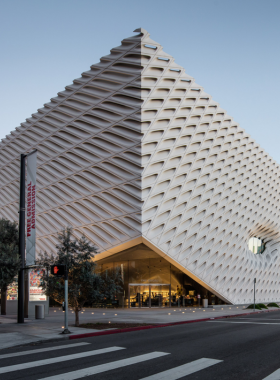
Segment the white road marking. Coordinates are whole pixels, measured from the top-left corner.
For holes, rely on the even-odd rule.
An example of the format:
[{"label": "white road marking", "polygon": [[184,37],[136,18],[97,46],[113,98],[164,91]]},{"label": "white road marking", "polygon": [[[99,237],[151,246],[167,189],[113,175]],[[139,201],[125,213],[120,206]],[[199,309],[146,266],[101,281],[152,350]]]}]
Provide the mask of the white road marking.
[{"label": "white road marking", "polygon": [[91,367],[84,369],[79,370],[70,372],[64,374],[56,375],[40,379],[38,380],[73,380],[89,376],[119,368],[138,363],[157,358],[170,354],[169,353],[159,352],[152,352],[150,353],[141,355],[104,364]]},{"label": "white road marking", "polygon": [[267,377],[266,377],[262,380],[280,380],[280,369],[278,369]]},{"label": "white road marking", "polygon": [[8,354],[0,355],[0,359],[8,358],[13,357],[31,354],[35,354],[43,352],[52,351],[61,349],[65,349],[75,347],[86,345],[90,344],[91,343],[83,342],[81,343],[77,343],[65,345],[60,346],[52,347],[37,349],[30,350],[21,352],[13,353]]},{"label": "white road marking", "polygon": [[247,322],[239,321],[241,322],[237,321],[226,321],[214,320],[210,320],[212,321],[207,321],[205,322],[209,322],[213,323],[211,322],[223,323],[227,323],[244,324],[256,324],[273,325],[280,325],[280,323],[273,323],[257,322]]},{"label": "white road marking", "polygon": [[262,318],[257,317],[259,318],[235,318],[233,319],[248,320],[272,320],[279,321],[280,323],[280,318],[276,319]]},{"label": "white road marking", "polygon": [[157,374],[146,377],[141,379],[142,380],[176,380],[188,375],[222,362],[222,360],[209,359],[205,358],[202,358],[195,361],[164,371]]},{"label": "white road marking", "polygon": [[76,359],[80,358],[84,358],[90,356],[97,355],[114,351],[125,349],[126,348],[120,347],[110,347],[108,348],[95,350],[69,355],[46,359],[30,362],[4,367],[0,368],[0,374],[15,371],[27,369],[50,364],[67,361]]}]

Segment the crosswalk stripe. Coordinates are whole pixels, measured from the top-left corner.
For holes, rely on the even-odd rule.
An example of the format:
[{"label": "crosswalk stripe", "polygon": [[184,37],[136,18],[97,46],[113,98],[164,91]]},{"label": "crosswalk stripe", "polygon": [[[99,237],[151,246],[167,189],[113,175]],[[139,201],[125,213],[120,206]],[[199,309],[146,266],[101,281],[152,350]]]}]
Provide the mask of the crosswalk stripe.
[{"label": "crosswalk stripe", "polygon": [[170,353],[158,352],[152,352],[150,353],[141,355],[133,357],[112,362],[83,369],[66,373],[64,374],[56,375],[40,379],[38,380],[73,380],[89,376],[108,371],[119,368],[138,363],[157,358],[167,355]]},{"label": "crosswalk stripe", "polygon": [[188,375],[222,362],[222,360],[209,359],[205,358],[201,358],[192,362],[161,372],[141,379],[142,380],[176,380]]},{"label": "crosswalk stripe", "polygon": [[81,358],[84,358],[90,356],[97,355],[101,354],[115,351],[124,349],[126,348],[120,347],[110,347],[108,348],[95,350],[69,355],[46,359],[30,362],[4,367],[0,368],[0,374],[14,371],[27,369],[50,364]]},{"label": "crosswalk stripe", "polygon": [[13,357],[31,354],[35,354],[43,352],[51,351],[55,350],[64,349],[81,346],[91,344],[86,342],[80,342],[82,343],[77,343],[52,347],[37,349],[30,350],[21,352],[13,353],[8,354],[0,355],[0,359],[8,358]]},{"label": "crosswalk stripe", "polygon": [[263,379],[264,380],[280,380],[280,369],[277,370],[268,376]]}]

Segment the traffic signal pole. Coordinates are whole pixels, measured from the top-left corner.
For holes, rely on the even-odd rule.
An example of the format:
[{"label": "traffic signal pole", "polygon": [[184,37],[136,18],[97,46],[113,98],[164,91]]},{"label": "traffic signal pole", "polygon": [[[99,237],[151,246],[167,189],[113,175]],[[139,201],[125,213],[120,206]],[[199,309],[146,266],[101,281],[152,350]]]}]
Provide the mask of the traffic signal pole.
[{"label": "traffic signal pole", "polygon": [[68,270],[67,265],[63,264],[56,264],[52,265],[51,266],[51,274],[58,277],[62,277],[64,274],[64,280],[65,280],[64,284],[65,290],[65,300],[64,304],[65,308],[64,313],[65,313],[64,318],[64,331],[60,334],[69,334],[71,333],[68,328]]}]

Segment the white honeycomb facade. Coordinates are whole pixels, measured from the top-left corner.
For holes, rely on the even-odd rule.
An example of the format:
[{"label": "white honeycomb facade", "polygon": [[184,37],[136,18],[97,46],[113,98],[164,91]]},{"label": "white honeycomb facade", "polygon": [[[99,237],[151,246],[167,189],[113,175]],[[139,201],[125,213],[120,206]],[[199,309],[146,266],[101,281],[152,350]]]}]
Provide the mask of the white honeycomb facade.
[{"label": "white honeycomb facade", "polygon": [[[143,242],[218,296],[230,303],[246,303],[252,301],[253,278],[257,278],[257,301],[279,301],[280,245],[280,201],[280,167],[202,88],[175,63],[173,58],[162,50],[162,46],[151,40],[145,30],[137,29],[138,35],[124,40],[97,64],[66,88],[1,142],[0,203],[0,217],[18,220],[19,172],[19,154],[38,148],[37,189],[37,251],[55,249],[57,231],[68,225],[73,226],[75,236],[84,235],[99,247],[101,258]],[[266,248],[263,254],[255,255],[248,248],[248,241],[253,235],[265,240]]]}]

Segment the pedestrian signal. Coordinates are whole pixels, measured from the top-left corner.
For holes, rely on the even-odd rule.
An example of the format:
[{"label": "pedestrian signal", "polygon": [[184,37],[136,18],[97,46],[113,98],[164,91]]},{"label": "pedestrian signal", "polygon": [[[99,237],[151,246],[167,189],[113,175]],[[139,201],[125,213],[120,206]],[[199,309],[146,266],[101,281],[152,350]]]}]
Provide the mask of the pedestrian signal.
[{"label": "pedestrian signal", "polygon": [[51,274],[55,276],[64,276],[65,274],[65,265],[61,264],[56,264],[58,265],[52,265],[51,268]]}]

